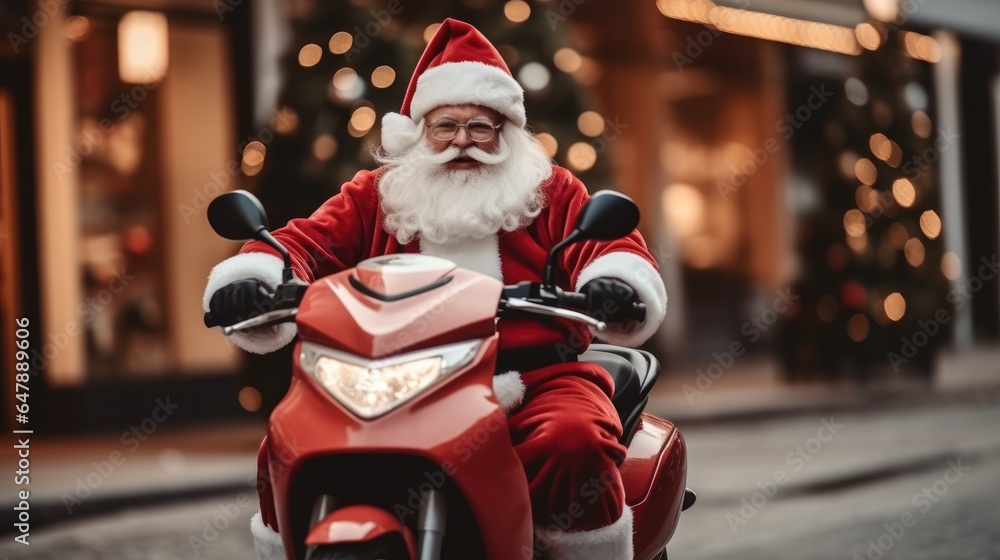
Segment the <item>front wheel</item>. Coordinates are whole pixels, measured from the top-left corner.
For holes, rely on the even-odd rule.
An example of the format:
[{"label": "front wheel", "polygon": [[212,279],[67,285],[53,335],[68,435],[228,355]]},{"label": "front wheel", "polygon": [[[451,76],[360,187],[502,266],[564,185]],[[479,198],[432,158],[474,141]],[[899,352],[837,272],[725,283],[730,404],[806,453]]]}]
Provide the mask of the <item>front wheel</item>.
[{"label": "front wheel", "polygon": [[396,545],[396,543],[386,542],[380,538],[375,541],[367,542],[320,546],[315,549],[307,556],[307,560],[409,560],[409,555],[405,548]]}]

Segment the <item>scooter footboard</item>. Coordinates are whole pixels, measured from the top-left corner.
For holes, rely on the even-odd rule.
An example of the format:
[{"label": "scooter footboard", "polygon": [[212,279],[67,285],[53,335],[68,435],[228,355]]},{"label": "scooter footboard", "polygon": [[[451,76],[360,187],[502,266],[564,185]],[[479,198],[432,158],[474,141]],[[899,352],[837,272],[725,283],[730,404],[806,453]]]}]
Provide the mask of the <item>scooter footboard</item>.
[{"label": "scooter footboard", "polygon": [[633,509],[635,559],[642,560],[653,558],[661,552],[675,531],[683,501],[686,481],[686,445],[680,433],[672,423],[649,414],[643,414],[640,425],[629,446],[627,456],[620,469],[624,485],[626,503]]}]

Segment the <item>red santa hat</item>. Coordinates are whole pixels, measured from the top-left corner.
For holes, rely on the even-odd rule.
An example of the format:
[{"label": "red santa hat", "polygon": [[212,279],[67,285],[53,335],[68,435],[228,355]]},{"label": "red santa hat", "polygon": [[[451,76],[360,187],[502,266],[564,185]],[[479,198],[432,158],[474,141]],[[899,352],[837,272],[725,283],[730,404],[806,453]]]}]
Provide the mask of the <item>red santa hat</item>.
[{"label": "red santa hat", "polygon": [[449,18],[442,23],[427,46],[416,67],[410,81],[399,113],[387,113],[382,120],[383,147],[391,153],[405,149],[420,136],[418,124],[429,111],[444,105],[473,104],[488,107],[497,111],[520,128],[526,123],[522,88],[514,78],[500,54],[483,34],[470,24]]}]

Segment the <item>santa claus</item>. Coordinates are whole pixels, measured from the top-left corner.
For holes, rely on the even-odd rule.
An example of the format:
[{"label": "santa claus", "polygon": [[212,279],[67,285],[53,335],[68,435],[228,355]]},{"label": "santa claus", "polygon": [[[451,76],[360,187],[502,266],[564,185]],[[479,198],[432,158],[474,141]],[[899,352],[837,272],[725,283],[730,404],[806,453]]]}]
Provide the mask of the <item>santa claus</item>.
[{"label": "santa claus", "polygon": [[[569,171],[553,164],[526,128],[523,91],[492,44],[471,25],[448,18],[438,29],[415,69],[399,113],[387,113],[382,120],[382,145],[376,155],[379,169],[360,172],[308,218],[294,220],[272,233],[290,252],[296,277],[306,282],[352,267],[365,258],[403,252],[435,255],[509,283],[541,280],[548,251],[571,231],[589,192]],[[626,505],[618,467],[627,451],[619,442],[623,427],[610,399],[614,388],[609,374],[596,365],[576,361],[576,354],[584,351],[594,335],[578,323],[507,318],[498,321],[500,353],[494,386],[497,398],[508,413],[509,430],[528,479],[537,534],[552,559],[632,559],[632,513]],[[605,341],[630,346],[639,345],[655,332],[665,315],[666,293],[655,264],[638,232],[612,242],[585,242],[572,245],[561,257],[556,281],[562,288],[586,293],[591,306],[612,321],[634,301],[644,302],[648,311],[644,322],[623,322],[600,334]],[[202,304],[219,324],[231,324],[257,310],[281,281],[282,261],[267,245],[251,241],[236,255],[213,268]],[[229,339],[249,352],[267,353],[286,345],[295,337],[295,324],[287,323],[276,328],[234,335]],[[276,520],[255,515],[251,525],[261,559],[284,558]]]}]

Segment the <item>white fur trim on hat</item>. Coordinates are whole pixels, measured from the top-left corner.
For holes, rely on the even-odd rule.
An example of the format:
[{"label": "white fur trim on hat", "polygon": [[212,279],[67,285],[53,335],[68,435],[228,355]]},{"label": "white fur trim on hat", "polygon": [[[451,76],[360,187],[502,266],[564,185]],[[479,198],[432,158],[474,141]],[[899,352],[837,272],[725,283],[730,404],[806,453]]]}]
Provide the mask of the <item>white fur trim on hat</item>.
[{"label": "white fur trim on hat", "polygon": [[[284,265],[282,259],[268,253],[246,253],[236,255],[219,263],[211,271],[203,297],[203,310],[209,312],[209,305],[212,295],[223,286],[240,280],[257,279],[267,286],[270,290],[274,290],[281,282]],[[252,353],[265,354],[278,350],[292,341],[297,333],[297,329],[295,323],[283,323],[272,326],[257,328],[232,334],[227,338],[242,349]]]},{"label": "white fur trim on hat", "polygon": [[523,89],[513,77],[498,67],[474,61],[444,63],[427,70],[419,77],[410,106],[410,116],[415,121],[421,120],[429,111],[444,105],[471,104],[484,106],[495,110],[502,114],[518,127],[523,127],[526,121]]},{"label": "white fur trim on hat", "polygon": [[554,527],[544,529],[538,526],[537,530],[541,533],[541,545],[548,545],[548,560],[632,560],[634,555],[633,546],[633,513],[629,507],[625,506],[621,517],[610,525],[589,531],[565,532]]},{"label": "white fur trim on hat", "polygon": [[632,347],[638,347],[657,331],[665,316],[667,301],[665,287],[658,271],[644,258],[632,253],[624,252],[614,252],[600,257],[588,264],[582,271],[577,281],[576,290],[579,291],[582,286],[591,280],[601,277],[611,277],[626,283],[635,290],[638,300],[646,305],[646,316],[643,323],[611,324],[603,331],[592,331],[594,335],[608,343]]},{"label": "white fur trim on hat", "polygon": [[382,148],[390,154],[395,155],[403,153],[421,139],[423,132],[421,128],[422,121],[417,122],[406,116],[398,113],[390,112],[383,116],[381,124],[381,138]]},{"label": "white fur trim on hat", "polygon": [[254,538],[255,546],[259,560],[286,560],[286,556],[280,534],[264,524],[260,513],[258,512],[252,516],[250,525],[252,534]]},{"label": "white fur trim on hat", "polygon": [[523,401],[526,391],[526,387],[521,377],[520,372],[514,370],[493,376],[493,387],[494,395],[501,407],[506,413],[510,414],[520,406]]}]

